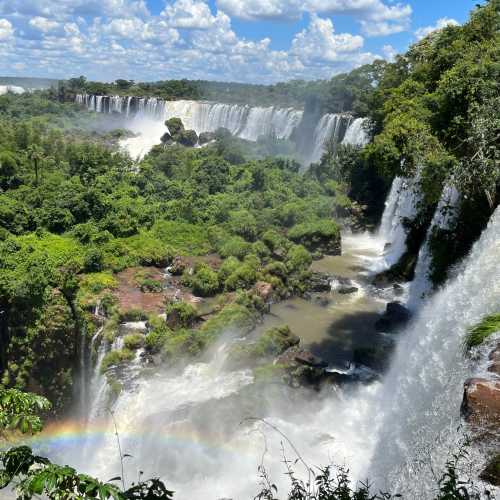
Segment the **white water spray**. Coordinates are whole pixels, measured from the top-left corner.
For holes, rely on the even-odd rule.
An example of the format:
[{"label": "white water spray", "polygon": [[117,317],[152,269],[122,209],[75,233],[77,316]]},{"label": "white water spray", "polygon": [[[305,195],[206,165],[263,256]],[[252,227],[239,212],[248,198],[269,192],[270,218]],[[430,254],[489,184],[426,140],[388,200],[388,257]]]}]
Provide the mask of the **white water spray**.
[{"label": "white water spray", "polygon": [[461,271],[423,306],[399,343],[395,357],[379,398],[378,407],[373,409],[372,417],[381,415],[378,425],[379,443],[372,458],[371,476],[380,479],[387,478],[390,488],[406,493],[405,498],[432,498],[437,483],[432,471],[442,471],[445,461],[456,448],[456,442],[462,436],[457,431],[460,421],[460,407],[464,381],[472,374],[463,354],[463,344],[467,330],[487,315],[497,311],[500,292],[500,212],[498,208],[480,238],[461,266]]}]

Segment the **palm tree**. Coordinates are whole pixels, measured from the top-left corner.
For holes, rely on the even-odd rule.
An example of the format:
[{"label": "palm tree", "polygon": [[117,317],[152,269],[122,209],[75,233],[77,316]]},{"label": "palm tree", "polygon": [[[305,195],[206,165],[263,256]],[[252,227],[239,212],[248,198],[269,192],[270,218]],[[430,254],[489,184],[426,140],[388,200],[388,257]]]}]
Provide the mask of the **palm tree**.
[{"label": "palm tree", "polygon": [[35,184],[38,188],[39,182],[39,169],[40,163],[43,158],[43,152],[39,145],[34,144],[29,146],[27,152],[28,157],[32,163],[35,171]]}]

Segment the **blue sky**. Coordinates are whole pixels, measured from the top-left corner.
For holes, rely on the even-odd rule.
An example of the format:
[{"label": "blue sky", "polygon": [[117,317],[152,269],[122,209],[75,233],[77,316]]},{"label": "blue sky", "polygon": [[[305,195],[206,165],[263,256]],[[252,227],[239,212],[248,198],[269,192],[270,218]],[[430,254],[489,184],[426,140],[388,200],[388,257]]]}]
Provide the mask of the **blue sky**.
[{"label": "blue sky", "polygon": [[267,83],[297,78],[312,79],[327,78],[378,58],[390,59],[433,30],[449,24],[463,23],[478,0],[410,0],[401,2],[394,0],[0,0],[0,75],[34,76],[62,78],[83,74],[92,79],[111,81],[117,78],[152,80],[175,78],[209,79]]}]

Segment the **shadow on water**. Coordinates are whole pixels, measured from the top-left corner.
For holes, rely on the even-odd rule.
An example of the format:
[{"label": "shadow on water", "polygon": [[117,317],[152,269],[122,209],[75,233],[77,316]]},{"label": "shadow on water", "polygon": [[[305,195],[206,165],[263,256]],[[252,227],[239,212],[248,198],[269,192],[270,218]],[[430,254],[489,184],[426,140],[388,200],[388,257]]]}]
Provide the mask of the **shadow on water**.
[{"label": "shadow on water", "polygon": [[351,361],[358,361],[356,358],[359,353],[368,349],[376,351],[384,347],[387,343],[387,339],[383,336],[376,332],[374,325],[377,320],[380,316],[377,312],[365,311],[360,311],[346,314],[332,322],[325,333],[325,338],[318,342],[311,343],[308,347],[311,352],[332,364],[342,366]]}]

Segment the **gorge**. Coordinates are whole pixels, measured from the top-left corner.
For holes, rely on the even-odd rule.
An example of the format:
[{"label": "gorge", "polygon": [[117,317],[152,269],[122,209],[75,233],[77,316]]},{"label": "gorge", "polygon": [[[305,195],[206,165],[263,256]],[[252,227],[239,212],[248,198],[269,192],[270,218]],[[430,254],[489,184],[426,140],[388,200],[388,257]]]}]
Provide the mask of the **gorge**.
[{"label": "gorge", "polygon": [[[430,31],[391,60],[375,60],[323,81],[292,80],[271,85],[187,80],[137,81],[135,72],[108,82],[75,77],[21,93],[6,87],[20,82],[6,76],[0,102],[0,425],[0,497],[11,498],[147,500],[367,500],[490,500],[500,495],[500,168],[498,145],[500,1],[487,0],[474,8],[467,22]],[[317,26],[329,28],[325,18],[316,17]]]}]

